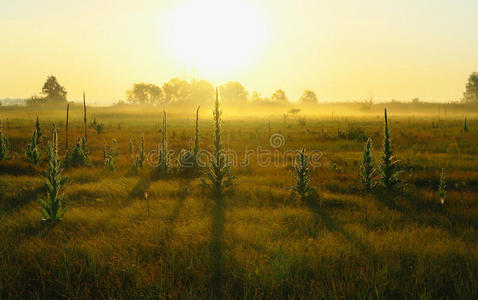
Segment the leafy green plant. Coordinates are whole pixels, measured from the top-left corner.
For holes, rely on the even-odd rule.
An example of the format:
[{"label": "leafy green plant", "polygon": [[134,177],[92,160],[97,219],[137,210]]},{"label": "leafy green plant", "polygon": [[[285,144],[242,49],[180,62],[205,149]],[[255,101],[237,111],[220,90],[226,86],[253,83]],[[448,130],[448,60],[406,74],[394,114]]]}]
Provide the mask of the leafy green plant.
[{"label": "leafy green plant", "polygon": [[47,188],[47,201],[40,200],[42,207],[41,212],[44,218],[41,222],[50,223],[54,223],[60,221],[68,210],[68,208],[62,208],[62,199],[63,197],[60,193],[62,188],[68,180],[68,177],[61,176],[63,170],[58,155],[57,131],[55,126],[53,126],[53,130],[52,139],[48,146],[48,168],[44,177],[42,178]]},{"label": "leafy green plant", "polygon": [[467,118],[465,115],[464,121],[464,125],[463,130],[464,132],[468,132],[469,131],[467,123]]},{"label": "leafy green plant", "polygon": [[5,136],[3,132],[3,125],[1,121],[0,119],[0,160],[6,160],[10,159],[10,149],[8,133],[8,128],[7,130],[5,134]]},{"label": "leafy green plant", "polygon": [[444,169],[442,169],[439,185],[438,190],[438,192],[440,199],[441,204],[443,205],[447,204],[447,195],[446,190],[447,186],[446,179],[446,174]]},{"label": "leafy green plant", "polygon": [[365,187],[368,192],[377,184],[374,180],[376,174],[376,170],[374,166],[371,154],[373,145],[371,137],[370,136],[365,144],[361,163],[359,176],[362,183]]},{"label": "leafy green plant", "polygon": [[316,190],[315,187],[311,186],[310,183],[311,178],[310,175],[310,171],[308,167],[307,161],[307,157],[305,153],[305,149],[304,146],[297,157],[297,160],[294,167],[295,173],[294,178],[296,182],[295,186],[291,189],[300,195],[302,201],[308,200],[311,196],[315,194]]},{"label": "leafy green plant", "polygon": [[383,149],[382,162],[380,167],[380,171],[381,177],[380,179],[382,184],[385,188],[390,189],[398,185],[399,181],[400,172],[398,169],[398,161],[394,159],[393,151],[391,146],[390,135],[388,125],[387,111],[385,108],[384,117],[384,144]]},{"label": "leafy green plant", "polygon": [[39,121],[39,117],[37,116],[35,125],[35,129],[37,133],[37,137],[35,138],[37,138],[36,143],[37,145],[41,143],[42,142],[43,134],[41,130],[41,129]]},{"label": "leafy green plant", "polygon": [[79,137],[81,138],[78,138],[74,148],[73,149],[71,156],[71,162],[70,166],[74,167],[83,166],[90,166],[91,164],[89,157],[89,152],[87,146],[86,139],[83,137]]},{"label": "leafy green plant", "polygon": [[109,149],[107,149],[105,141],[103,139],[103,161],[104,169],[109,171],[113,173],[115,173],[117,169],[117,164],[119,153],[117,146],[117,142],[116,139],[112,139],[112,147]]},{"label": "leafy green plant", "polygon": [[27,160],[34,165],[38,165],[40,163],[41,157],[40,159],[40,154],[37,143],[38,139],[37,136],[38,134],[36,129],[34,129],[30,141],[30,143],[28,144],[26,152],[25,152]]},{"label": "leafy green plant", "polygon": [[201,186],[210,190],[215,198],[219,198],[223,195],[224,189],[230,186],[233,178],[230,172],[231,168],[226,156],[223,151],[221,133],[222,135],[221,120],[221,112],[219,109],[219,103],[218,92],[216,88],[216,94],[215,107],[213,114],[215,124],[214,137],[214,153],[210,167],[207,169],[205,178],[201,178]]}]

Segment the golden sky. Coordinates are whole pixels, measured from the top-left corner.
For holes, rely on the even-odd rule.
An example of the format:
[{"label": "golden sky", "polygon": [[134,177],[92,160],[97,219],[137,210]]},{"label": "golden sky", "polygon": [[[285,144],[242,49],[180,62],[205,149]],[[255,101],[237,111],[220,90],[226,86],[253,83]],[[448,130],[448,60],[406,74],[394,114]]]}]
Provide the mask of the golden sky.
[{"label": "golden sky", "polygon": [[148,1],[96,0],[41,0],[0,0],[0,97],[27,97],[39,93],[42,85],[48,75],[55,75],[66,88],[69,100],[79,100],[84,89],[93,103],[108,103],[125,98],[125,92],[134,82],[148,82],[160,85],[173,77],[206,79],[216,85],[231,80],[240,81],[249,91],[256,90],[268,97],[275,89],[282,88],[291,100],[296,100],[304,89],[311,89],[316,92],[320,101],[340,101],[361,100],[372,97],[378,100],[409,100],[415,97],[428,101],[453,101],[461,98],[468,75],[478,69],[478,0],[338,0],[332,1],[310,0],[167,0]]}]

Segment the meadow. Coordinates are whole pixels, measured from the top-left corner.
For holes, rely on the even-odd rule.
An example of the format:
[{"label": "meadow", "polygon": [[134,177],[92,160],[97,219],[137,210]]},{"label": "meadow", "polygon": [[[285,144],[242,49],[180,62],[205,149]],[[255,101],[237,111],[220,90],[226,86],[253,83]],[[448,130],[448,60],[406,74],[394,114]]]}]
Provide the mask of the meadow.
[{"label": "meadow", "polygon": [[[0,107],[0,120],[8,120],[8,131],[12,150],[11,158],[0,162],[0,299],[37,299],[136,299],[140,298],[197,299],[478,299],[478,123],[476,106],[378,104],[365,110],[359,105],[324,104],[292,115],[282,108],[265,108],[255,114],[242,114],[223,108],[223,146],[238,156],[231,171],[235,178],[219,203],[200,186],[201,175],[190,177],[180,176],[175,160],[167,177],[156,178],[150,165],[135,174],[130,173],[129,140],[137,146],[143,134],[147,153],[158,148],[163,108],[134,106],[88,107],[88,124],[94,119],[105,126],[101,132],[88,127],[88,147],[92,166],[65,169],[69,180],[64,189],[64,206],[70,207],[63,220],[50,227],[42,224],[39,199],[45,199],[45,186],[40,176],[47,169],[46,152],[53,122],[57,125],[60,154],[63,158],[65,147],[65,109],[59,108]],[[383,138],[383,109],[387,106],[392,145],[401,170],[401,188],[391,191],[379,187],[369,192],[364,190],[358,177],[364,144],[368,136],[373,139],[373,158],[377,165],[381,159]],[[293,160],[274,161],[275,154],[279,159],[288,151],[298,150],[305,146],[307,154],[316,151],[317,160],[311,168],[311,184],[318,190],[315,201],[302,201],[290,188],[295,185]],[[195,108],[166,108],[169,149],[177,151],[188,148],[189,141],[194,138]],[[212,151],[214,126],[211,108],[202,107],[199,114],[199,145],[202,150]],[[37,167],[25,160],[25,151],[38,114],[44,137],[39,147],[42,161]],[[116,139],[119,154],[117,171],[113,172],[103,169],[102,151],[103,139],[109,147],[112,139]],[[73,106],[70,112],[69,146],[84,134],[82,108]],[[442,205],[437,191],[442,170],[446,170],[447,204]],[[281,139],[279,145],[270,143],[272,134]],[[465,113],[469,132],[463,131]],[[250,149],[254,153],[245,161],[245,155]],[[261,159],[255,154],[266,151]]]}]

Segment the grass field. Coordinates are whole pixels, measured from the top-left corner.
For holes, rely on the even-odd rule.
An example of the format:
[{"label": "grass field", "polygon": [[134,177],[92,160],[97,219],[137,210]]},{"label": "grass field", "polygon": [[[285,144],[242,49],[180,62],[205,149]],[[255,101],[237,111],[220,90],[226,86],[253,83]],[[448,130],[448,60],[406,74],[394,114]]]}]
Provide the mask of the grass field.
[{"label": "grass field", "polygon": [[[45,197],[45,188],[40,176],[46,168],[46,161],[35,167],[26,162],[24,154],[38,113],[45,138],[40,148],[44,159],[52,122],[58,126],[61,155],[65,147],[65,111],[56,110],[2,107],[0,111],[1,120],[9,119],[9,134],[13,152],[11,160],[0,162],[0,298],[70,298],[74,299],[203,298],[385,299],[478,299],[478,121],[473,117],[477,107],[466,109],[449,107],[446,115],[435,106],[414,114],[417,109],[388,107],[392,144],[401,167],[404,190],[397,191],[376,190],[367,194],[361,186],[358,175],[363,144],[369,135],[374,141],[374,158],[377,165],[380,160],[383,136],[382,105],[353,115],[337,106],[329,105],[304,115],[284,117],[275,111],[266,117],[232,115],[224,108],[223,145],[238,155],[236,162],[242,161],[247,150],[253,150],[247,166],[235,165],[231,172],[236,178],[221,202],[214,201],[199,185],[199,178],[184,178],[172,172],[167,178],[155,179],[150,166],[136,176],[129,175],[129,141],[144,134],[147,152],[157,148],[162,114],[160,108],[89,108],[88,118],[105,124],[104,134],[88,128],[88,146],[93,167],[68,169],[64,172],[70,179],[64,190],[64,205],[71,207],[63,220],[51,228],[42,225],[39,199]],[[319,150],[321,160],[312,167],[312,183],[317,189],[320,200],[303,202],[291,192],[293,164],[284,162],[274,163],[274,155],[280,158],[287,150],[299,150],[304,145],[308,151]],[[176,152],[187,147],[194,134],[194,107],[186,110],[168,110],[169,148]],[[109,144],[112,138],[117,139],[120,154],[118,172],[112,173],[104,170],[101,156],[103,138]],[[200,144],[202,150],[212,150],[212,109],[203,108],[200,112]],[[70,145],[83,134],[82,113],[79,108],[73,108],[70,121]],[[437,190],[442,168],[447,171],[448,205],[441,206]],[[270,145],[270,136],[278,133],[284,142],[277,149]],[[268,153],[271,163],[258,162],[258,147]],[[463,132],[463,115],[467,111],[469,132]]]}]

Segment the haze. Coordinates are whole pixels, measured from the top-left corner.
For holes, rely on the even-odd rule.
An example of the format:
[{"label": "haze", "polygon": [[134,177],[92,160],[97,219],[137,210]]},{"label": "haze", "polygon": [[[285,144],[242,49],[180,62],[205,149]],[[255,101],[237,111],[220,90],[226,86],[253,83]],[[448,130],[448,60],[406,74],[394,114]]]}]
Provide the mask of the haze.
[{"label": "haze", "polygon": [[9,1],[2,0],[0,14],[0,97],[21,98],[38,94],[47,75],[55,75],[68,91],[68,100],[78,100],[84,89],[95,104],[108,103],[125,98],[125,92],[134,82],[151,82],[159,85],[173,77],[206,79],[216,85],[231,80],[240,81],[247,89],[269,95],[278,88],[284,89],[291,100],[296,100],[305,88],[316,92],[320,101],[346,101],[361,100],[372,97],[378,100],[409,100],[416,97],[426,101],[453,101],[461,99],[468,74],[478,69],[478,2],[471,0],[454,0],[428,1],[424,0],[380,1],[376,0],[348,1],[280,1],[276,0],[208,1],[62,1],[58,0],[36,1],[19,0]]}]

